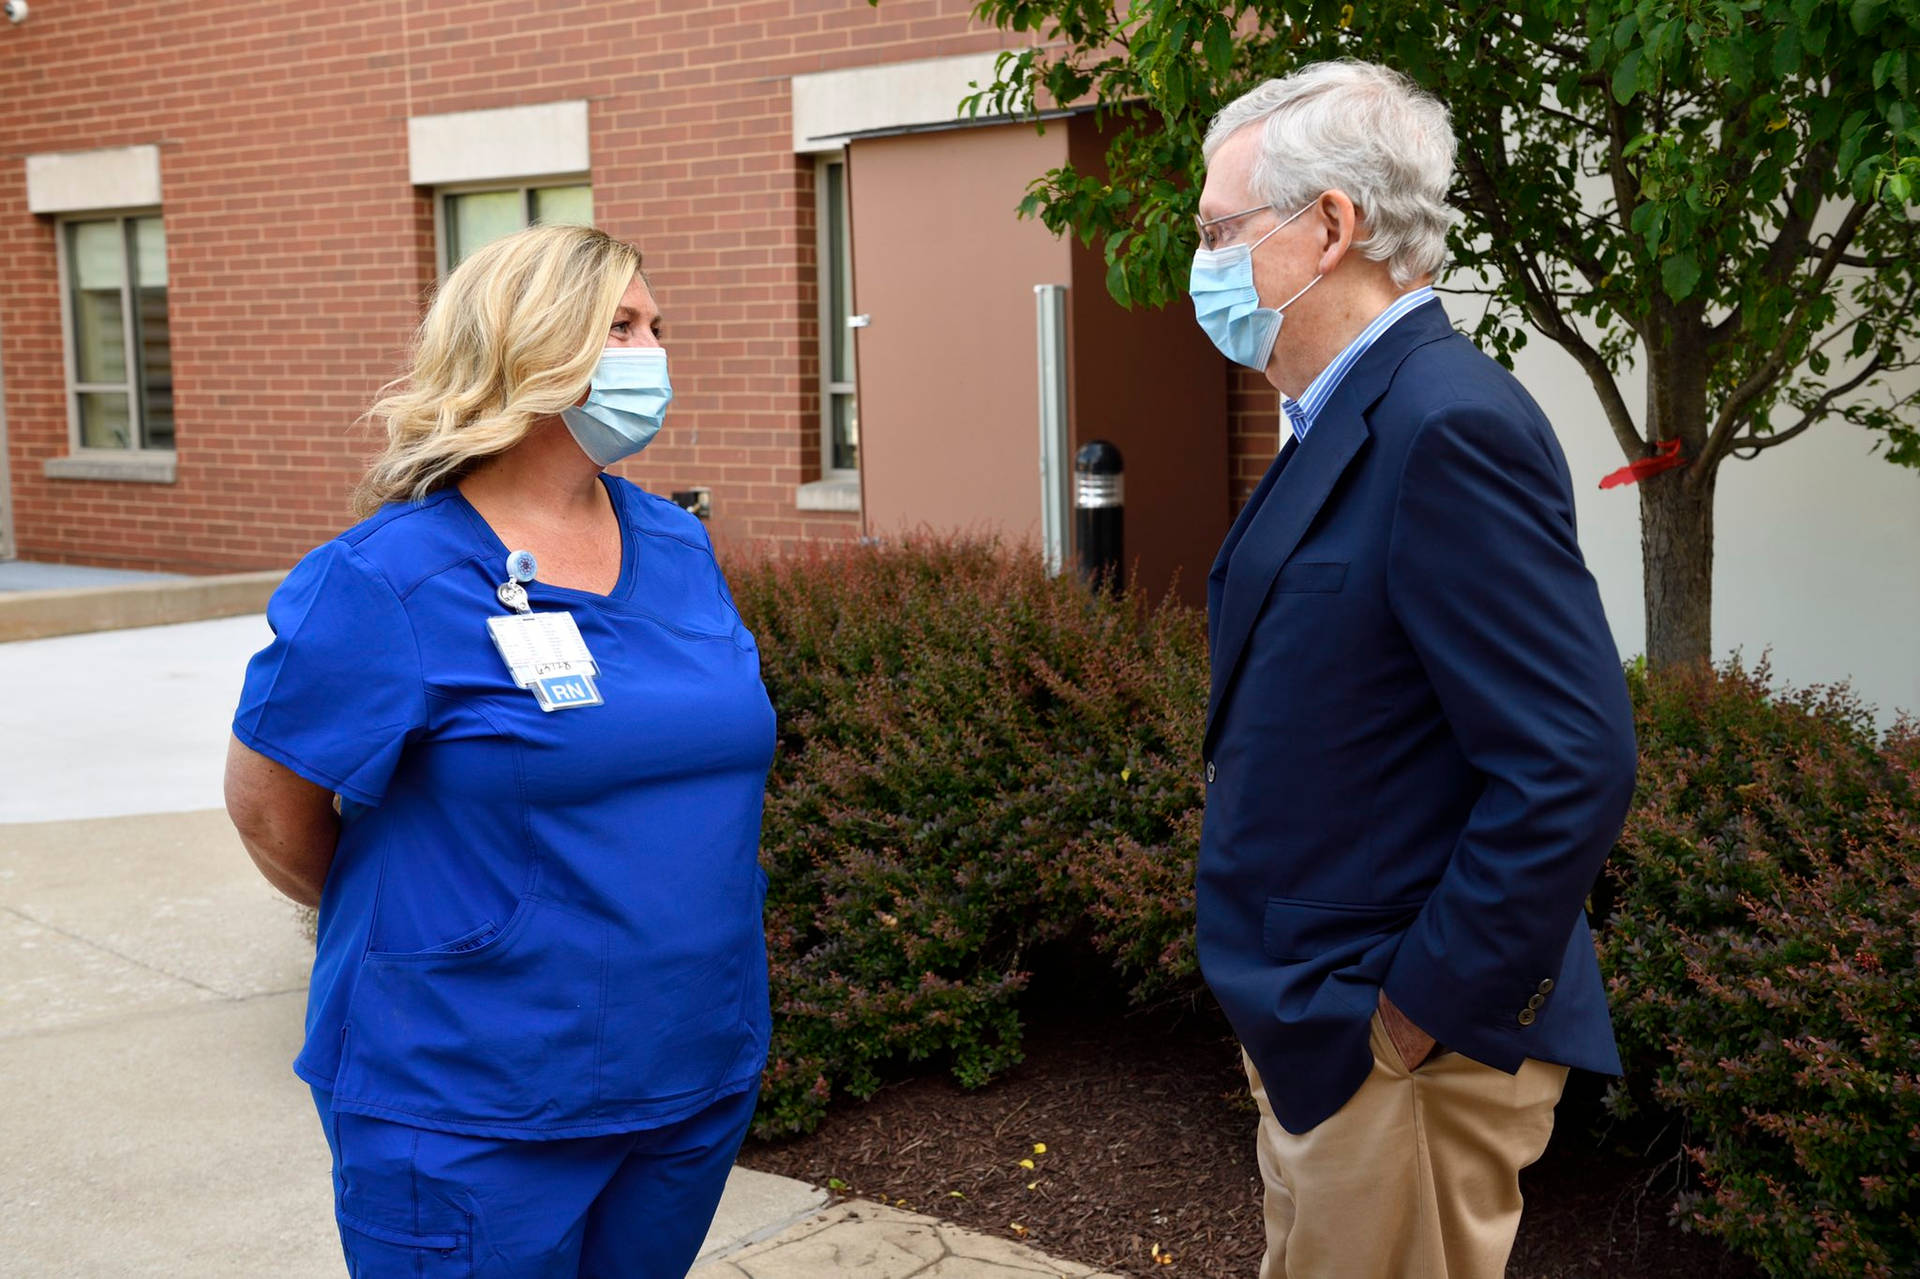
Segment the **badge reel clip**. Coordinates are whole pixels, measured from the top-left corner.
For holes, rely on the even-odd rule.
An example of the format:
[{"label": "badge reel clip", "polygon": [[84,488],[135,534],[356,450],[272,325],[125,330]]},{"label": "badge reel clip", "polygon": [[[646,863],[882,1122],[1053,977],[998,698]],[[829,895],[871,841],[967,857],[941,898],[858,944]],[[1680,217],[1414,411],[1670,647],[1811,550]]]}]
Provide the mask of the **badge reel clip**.
[{"label": "badge reel clip", "polygon": [[537,562],[531,551],[512,551],[506,562],[508,579],[495,590],[498,598],[512,613],[487,619],[489,631],[517,686],[532,691],[541,710],[548,712],[604,704],[596,683],[598,669],[571,614],[563,611],[533,612],[525,586],[536,578]]}]

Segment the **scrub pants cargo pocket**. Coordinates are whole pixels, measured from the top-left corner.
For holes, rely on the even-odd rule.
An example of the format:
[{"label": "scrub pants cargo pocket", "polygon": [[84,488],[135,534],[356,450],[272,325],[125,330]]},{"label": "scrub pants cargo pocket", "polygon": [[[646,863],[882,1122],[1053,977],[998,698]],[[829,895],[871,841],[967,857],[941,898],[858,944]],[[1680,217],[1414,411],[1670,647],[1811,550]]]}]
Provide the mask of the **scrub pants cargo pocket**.
[{"label": "scrub pants cargo pocket", "polygon": [[313,1094],[333,1158],[336,1219],[349,1279],[473,1279],[473,1216],[454,1198],[458,1192],[421,1165],[419,1145],[425,1133],[407,1127],[331,1111],[331,1095],[316,1087]]},{"label": "scrub pants cargo pocket", "polygon": [[417,1234],[389,1229],[359,1218],[342,1210],[336,1213],[350,1279],[469,1279],[473,1274],[470,1234],[464,1232],[445,1234]]},{"label": "scrub pants cargo pocket", "polygon": [[314,1096],[334,1150],[340,1236],[351,1279],[684,1279],[700,1250],[753,1112],[757,1091],[751,1087],[718,1099],[688,1118],[659,1127],[597,1137],[538,1140],[490,1138],[420,1129],[331,1109],[332,1097],[317,1088]]}]

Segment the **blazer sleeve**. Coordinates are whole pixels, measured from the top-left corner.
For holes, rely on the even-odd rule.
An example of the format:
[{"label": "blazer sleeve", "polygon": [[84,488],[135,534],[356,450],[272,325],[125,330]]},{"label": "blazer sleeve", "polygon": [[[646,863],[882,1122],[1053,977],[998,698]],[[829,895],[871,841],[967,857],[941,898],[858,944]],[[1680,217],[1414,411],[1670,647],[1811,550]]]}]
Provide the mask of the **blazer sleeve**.
[{"label": "blazer sleeve", "polygon": [[1485,782],[1442,877],[1404,937],[1383,984],[1389,998],[1421,1028],[1455,1049],[1514,1064],[1527,1053],[1527,1028],[1517,1016],[1546,979],[1555,978],[1593,882],[1617,837],[1632,794],[1637,761],[1630,698],[1597,589],[1577,546],[1571,490],[1563,458],[1544,420],[1524,418],[1485,403],[1462,402],[1437,410],[1420,425],[1406,457],[1388,549],[1388,602],[1419,658],[1453,737]]}]

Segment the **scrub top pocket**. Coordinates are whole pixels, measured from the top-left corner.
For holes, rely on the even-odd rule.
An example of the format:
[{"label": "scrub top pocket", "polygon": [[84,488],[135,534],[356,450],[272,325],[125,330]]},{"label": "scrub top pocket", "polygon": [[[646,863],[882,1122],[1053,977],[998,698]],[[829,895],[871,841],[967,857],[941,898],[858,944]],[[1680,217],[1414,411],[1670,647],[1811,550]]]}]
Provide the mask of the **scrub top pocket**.
[{"label": "scrub top pocket", "polygon": [[[537,896],[526,896],[499,931],[461,949],[365,955],[351,1005],[335,1107],[386,1115],[403,1122],[485,1114],[501,1129],[533,1128],[593,1111],[608,974],[608,934],[604,925]],[[451,1115],[422,1114],[416,1108],[420,1097],[446,1098]]]}]

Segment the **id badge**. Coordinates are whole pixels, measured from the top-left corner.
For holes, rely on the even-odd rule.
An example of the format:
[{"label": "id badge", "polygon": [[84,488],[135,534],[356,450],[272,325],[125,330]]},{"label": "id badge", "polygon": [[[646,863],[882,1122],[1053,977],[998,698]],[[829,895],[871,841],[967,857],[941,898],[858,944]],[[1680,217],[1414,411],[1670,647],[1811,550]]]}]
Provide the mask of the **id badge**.
[{"label": "id badge", "polygon": [[487,624],[492,640],[504,659],[517,686],[531,691],[544,712],[602,705],[604,700],[597,687],[597,667],[571,614],[564,612],[517,612],[509,615],[489,617]]}]

